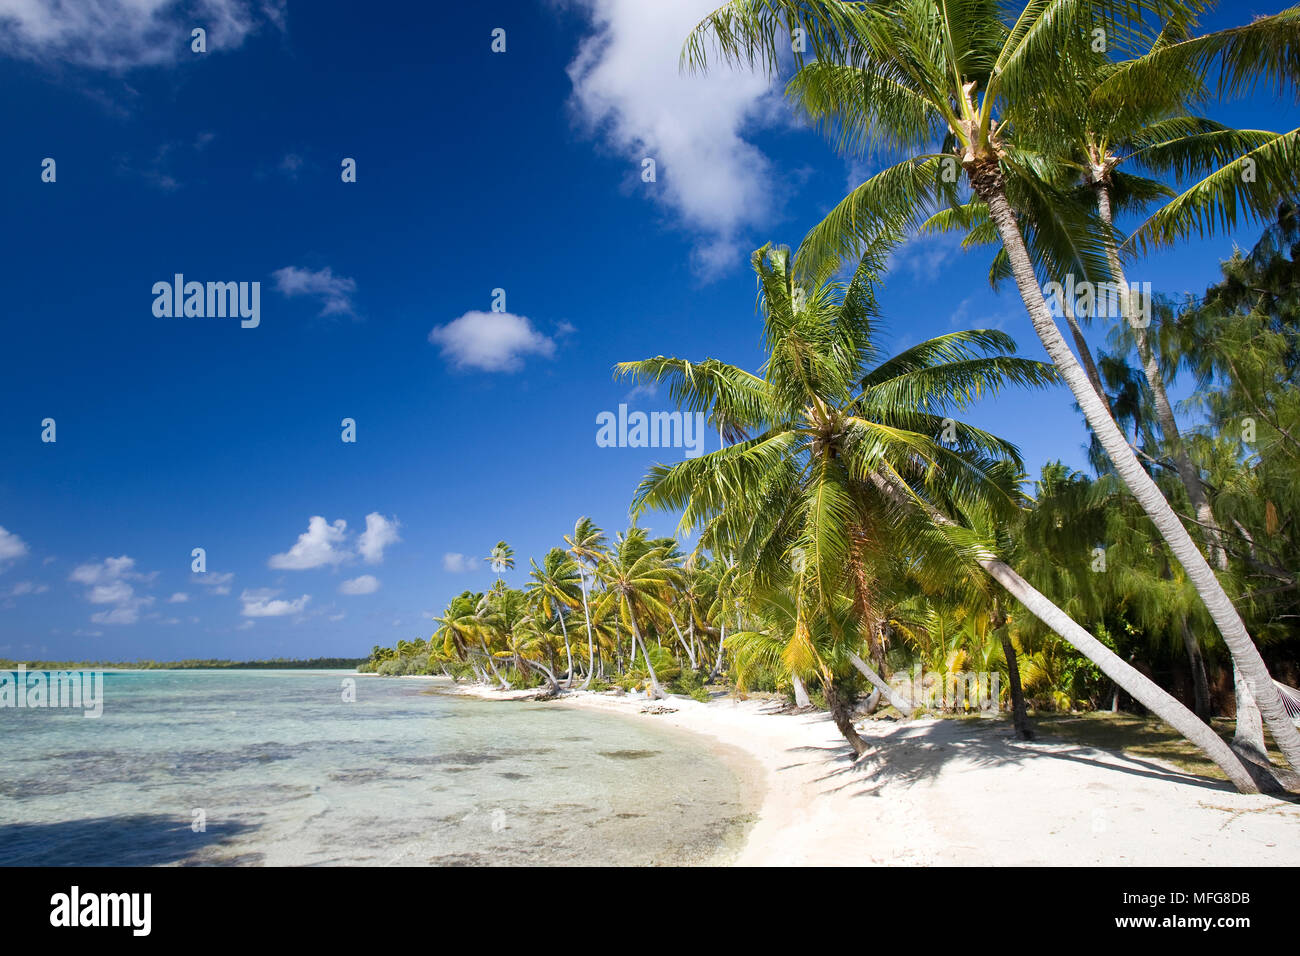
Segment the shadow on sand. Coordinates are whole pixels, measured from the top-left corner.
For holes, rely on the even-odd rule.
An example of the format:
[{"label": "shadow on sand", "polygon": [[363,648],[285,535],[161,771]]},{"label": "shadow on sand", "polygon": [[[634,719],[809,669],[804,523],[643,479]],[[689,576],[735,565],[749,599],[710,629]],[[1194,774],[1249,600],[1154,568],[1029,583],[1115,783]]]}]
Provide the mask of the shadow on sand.
[{"label": "shadow on sand", "polygon": [[[893,728],[866,736],[871,749],[856,761],[846,742],[843,746],[803,747],[792,750],[824,764],[827,768],[820,781],[835,784],[830,791],[854,789],[854,796],[872,796],[887,783],[906,787],[939,777],[947,765],[959,762],[965,767],[981,768],[1020,764],[1038,760],[1063,760],[1094,766],[1107,772],[1175,782],[1213,792],[1236,792],[1231,783],[1187,772],[1126,753],[1094,748],[1057,737],[1042,737],[1029,743],[1015,739],[1009,718],[941,720],[897,724]],[[818,719],[812,715],[807,718],[792,714],[788,719]]]}]

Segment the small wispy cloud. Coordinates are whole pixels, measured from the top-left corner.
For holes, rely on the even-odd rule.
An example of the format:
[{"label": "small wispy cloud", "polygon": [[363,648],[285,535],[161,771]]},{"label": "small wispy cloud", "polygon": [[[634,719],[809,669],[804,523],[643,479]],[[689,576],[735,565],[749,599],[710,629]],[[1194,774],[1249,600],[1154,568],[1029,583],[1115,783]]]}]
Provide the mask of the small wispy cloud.
[{"label": "small wispy cloud", "polygon": [[200,574],[192,574],[192,580],[196,585],[204,587],[211,594],[220,596],[229,595],[231,591],[231,584],[235,576],[233,572],[207,572]]},{"label": "small wispy cloud", "polygon": [[83,585],[87,588],[85,599],[93,605],[107,605],[107,609],[91,614],[91,622],[103,625],[129,625],[138,623],[141,608],[152,605],[155,600],[152,596],[143,596],[136,593],[134,583],[151,582],[157,573],[146,574],[135,571],[135,561],[127,555],[78,565],[69,576],[70,581]]},{"label": "small wispy cloud", "polygon": [[483,565],[473,558],[464,554],[455,552],[448,552],[443,555],[443,570],[452,573],[465,573],[479,569]]},{"label": "small wispy cloud", "polygon": [[134,68],[171,65],[191,53],[191,29],[200,25],[206,30],[206,46],[209,53],[234,50],[266,23],[284,29],[285,0],[196,0],[184,4],[171,0],[81,0],[18,0],[4,3],[0,11],[0,54],[46,65],[64,64],[118,73]]},{"label": "small wispy cloud", "polygon": [[241,594],[240,599],[243,605],[241,615],[249,618],[285,616],[302,612],[310,600],[310,596],[305,594],[294,600],[278,599],[280,591],[275,589],[262,589],[250,590],[246,589]]},{"label": "small wispy cloud", "polygon": [[336,276],[329,266],[315,271],[294,266],[287,266],[276,270],[272,274],[279,292],[287,297],[307,296],[320,300],[322,307],[320,315],[355,314],[352,298],[357,286],[354,279],[342,276]]},{"label": "small wispy cloud", "polygon": [[963,237],[955,232],[912,236],[892,251],[888,270],[895,276],[909,276],[926,284],[937,282],[949,272],[956,260],[965,253],[961,245]]}]

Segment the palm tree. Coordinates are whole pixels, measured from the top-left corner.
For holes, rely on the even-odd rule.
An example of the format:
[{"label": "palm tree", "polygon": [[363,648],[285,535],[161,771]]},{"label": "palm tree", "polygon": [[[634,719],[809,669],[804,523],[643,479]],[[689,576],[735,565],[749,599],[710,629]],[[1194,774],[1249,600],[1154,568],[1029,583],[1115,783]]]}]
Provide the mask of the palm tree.
[{"label": "palm tree", "polygon": [[[799,29],[819,63],[851,69],[851,77],[814,66],[806,85],[822,82],[821,93],[801,97],[813,118],[852,132],[863,142],[883,144],[910,156],[857,186],[804,240],[800,256],[809,275],[825,276],[865,242],[910,231],[939,206],[957,206],[956,182],[946,174],[959,166],[973,195],[983,203],[1005,251],[1010,272],[1036,333],[1120,477],[1167,542],[1219,629],[1289,764],[1300,769],[1300,733],[1289,719],[1267,669],[1238,612],[1186,528],[1136,456],[1054,322],[1011,200],[1018,188],[1050,189],[1013,141],[1021,119],[1041,108],[1043,93],[1061,83],[1061,62],[1075,62],[1096,28],[1120,44],[1136,30],[1122,18],[1132,5],[1126,2],[1051,0],[1027,4],[1013,24],[1005,23],[997,0],[950,3],[945,0],[845,3],[832,0],[734,0],[703,21],[688,40],[683,58],[701,68],[707,61],[705,38],[712,36],[724,58],[776,67],[778,40]],[[1098,275],[1107,270],[1103,227],[1077,232],[1077,255]],[[1159,14],[1178,5],[1151,3]],[[933,149],[938,139],[948,148]]]},{"label": "palm tree", "polygon": [[639,645],[648,670],[651,698],[663,698],[665,694],[660,684],[641,630],[641,623],[667,616],[667,597],[679,581],[679,572],[666,558],[664,548],[651,544],[642,528],[633,527],[620,537],[598,570],[606,589],[597,602],[603,611],[612,604],[620,620],[628,626],[632,636],[634,656]]},{"label": "palm tree", "polygon": [[[1294,143],[1300,131],[1280,135],[1265,131],[1229,129],[1208,119],[1186,115],[1185,106],[1202,92],[1206,48],[1240,33],[1234,30],[1192,40],[1185,35],[1185,25],[1174,19],[1141,56],[1116,64],[1099,55],[1080,72],[1094,78],[1091,84],[1061,84],[1051,115],[1052,121],[1042,141],[1046,153],[1065,144],[1066,155],[1054,158],[1077,175],[1084,189],[1095,197],[1096,210],[1104,231],[1107,264],[1116,286],[1123,328],[1128,328],[1147,381],[1164,443],[1207,543],[1209,559],[1220,572],[1228,570],[1228,555],[1199,469],[1193,462],[1177,424],[1157,356],[1150,343],[1145,321],[1135,321],[1135,312],[1114,221],[1117,199],[1161,195],[1172,197],[1140,226],[1131,242],[1161,244],[1196,229],[1203,235],[1214,232],[1217,217],[1205,214],[1216,208],[1226,223],[1235,223],[1239,204],[1249,218],[1293,188],[1294,176],[1277,177],[1277,161],[1295,157]],[[1133,164],[1155,175],[1204,175],[1180,196],[1161,184],[1121,171]],[[1247,680],[1234,680],[1241,715],[1256,712]],[[1251,26],[1251,34],[1266,34],[1294,19],[1294,11]],[[1265,165],[1253,188],[1241,185],[1246,162]],[[1197,646],[1184,622],[1185,640],[1196,670],[1204,676]],[[1198,714],[1208,713],[1208,698],[1198,699]],[[1086,343],[1079,346],[1086,365],[1091,365]],[[1246,733],[1245,740],[1259,739],[1262,754],[1262,734]],[[1128,79],[1133,74],[1144,80],[1137,87]],[[1235,677],[1241,676],[1234,657]],[[1279,167],[1293,172],[1294,165]]]},{"label": "palm tree", "polygon": [[[876,623],[871,566],[904,554],[936,584],[982,567],[1029,609],[1214,759],[1243,791],[1255,786],[1227,745],[1172,697],[1127,665],[1020,577],[979,538],[943,513],[942,506],[1009,515],[1017,508],[1007,464],[1022,469],[1014,446],[951,416],[1007,386],[1039,387],[1057,379],[1050,365],[1015,357],[1012,339],[993,330],[958,332],[928,340],[882,362],[874,342],[876,257],[865,255],[850,283],[801,284],[790,268],[789,250],[764,248],[754,254],[767,354],[760,376],[711,358],[701,364],[666,356],[618,365],[618,373],[640,380],[668,380],[670,396],[688,409],[723,416],[752,435],[716,452],[651,470],[637,491],[634,514],[648,507],[683,511],[682,527],[729,540],[754,592],[776,590],[788,581],[792,554],[800,553],[797,593],[803,626],[795,631],[804,653],[790,668],[805,673],[816,656],[808,621],[826,616],[846,593],[860,622]],[[885,694],[888,683],[866,666],[846,636],[849,663]],[[829,702],[841,695],[836,673],[827,662],[821,677]]]},{"label": "palm tree", "polygon": [[442,640],[444,653],[469,661],[481,678],[485,676],[474,662],[474,653],[480,653],[487,667],[503,689],[509,689],[510,685],[501,675],[496,668],[493,655],[488,646],[488,635],[493,632],[487,619],[485,594],[465,591],[450,602],[442,616],[434,619],[440,625],[434,636]]},{"label": "palm tree", "polygon": [[490,563],[491,568],[500,580],[503,573],[515,568],[514,552],[503,539],[493,547],[485,560]]},{"label": "palm tree", "polygon": [[853,722],[854,692],[844,674],[851,672],[848,655],[865,640],[864,623],[848,599],[841,595],[819,614],[809,617],[801,599],[796,575],[796,587],[757,591],[752,597],[751,608],[760,628],[735,631],[732,642],[741,683],[749,670],[757,665],[775,672],[786,671],[792,675],[820,679],[831,716],[841,734],[859,757],[868,752],[868,743],[858,734]]},{"label": "palm tree", "polygon": [[538,614],[543,618],[552,618],[558,621],[562,633],[568,669],[565,686],[571,686],[573,681],[573,658],[565,621],[565,611],[571,607],[576,607],[578,600],[573,593],[578,587],[579,575],[576,563],[569,559],[565,551],[559,547],[548,550],[540,568],[531,560],[531,581],[527,589]]},{"label": "palm tree", "polygon": [[568,547],[567,552],[575,562],[578,575],[588,639],[588,670],[581,689],[589,688],[596,667],[596,648],[588,599],[588,583],[594,576],[592,570],[605,556],[605,537],[601,529],[595,525],[588,516],[578,518],[572,534],[563,536]]}]

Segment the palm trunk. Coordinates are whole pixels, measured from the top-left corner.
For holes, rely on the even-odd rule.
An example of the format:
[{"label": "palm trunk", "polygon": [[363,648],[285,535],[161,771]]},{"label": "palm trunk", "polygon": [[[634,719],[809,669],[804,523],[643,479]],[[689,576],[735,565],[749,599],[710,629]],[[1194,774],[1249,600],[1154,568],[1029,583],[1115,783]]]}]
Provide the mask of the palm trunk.
[{"label": "palm trunk", "polygon": [[1109,413],[1113,414],[1097,367],[1088,344],[1076,317],[1072,314],[1072,310],[1064,310],[1067,323],[1076,347],[1079,351],[1087,377],[1096,393],[1106,406]]},{"label": "palm trunk", "polygon": [[1234,663],[1233,672],[1236,701],[1236,728],[1234,738],[1234,747],[1242,748],[1253,751],[1262,756],[1267,754],[1261,717],[1258,707],[1237,666]]},{"label": "palm trunk", "polygon": [[869,749],[867,743],[857,732],[852,723],[852,701],[845,698],[832,680],[824,675],[822,683],[828,709],[839,731],[852,748],[856,757],[861,757]]},{"label": "palm trunk", "polygon": [[1016,737],[1022,740],[1033,740],[1035,735],[1027,715],[1027,710],[1022,687],[1017,655],[1014,645],[1006,631],[1002,630],[1000,640],[1008,668],[1009,682],[1009,690],[1012,706],[1013,724]]},{"label": "palm trunk", "polygon": [[584,615],[589,645],[589,657],[587,674],[581,689],[588,689],[596,670],[595,645],[588,604],[585,580],[580,574],[580,585],[582,594]]},{"label": "palm trunk", "polygon": [[481,636],[480,639],[480,644],[491,672],[498,682],[502,690],[510,690],[511,686],[500,674],[495,665],[494,660]]},{"label": "palm trunk", "polygon": [[567,687],[571,687],[573,682],[573,661],[569,639],[567,633],[567,628],[561,608],[557,604],[555,609],[561,625],[565,646],[568,672],[565,683]]},{"label": "palm trunk", "polygon": [[[1159,366],[1144,329],[1130,322],[1145,375],[1152,392],[1157,419],[1179,476],[1207,539],[1210,558],[1220,570],[1227,570],[1227,552],[1223,544],[1223,536],[1196,467],[1188,453],[1172,411]],[[1257,752],[1267,760],[1261,716],[1247,681],[1243,677],[1233,654],[1234,687],[1236,698],[1236,728],[1234,744]],[[1127,281],[1112,235],[1107,240],[1107,253],[1110,265],[1120,289],[1119,299],[1126,321],[1131,313]],[[1101,181],[1096,189],[1100,217],[1109,231],[1112,227],[1112,211],[1108,185]],[[1209,720],[1209,707],[1207,699],[1204,719]],[[1197,713],[1201,715],[1198,683]],[[1196,661],[1193,661],[1194,680],[1201,680],[1196,675]],[[1203,660],[1199,670],[1204,673]]]},{"label": "palm trunk", "polygon": [[1190,458],[1174,416],[1156,356],[1147,336],[1146,328],[1130,321],[1133,314],[1127,281],[1113,236],[1111,200],[1108,185],[1103,181],[1096,186],[1099,215],[1108,232],[1106,243],[1108,261],[1118,288],[1122,319],[1129,324],[1134,336],[1145,377],[1152,391],[1157,420],[1182,483],[1208,541],[1211,559],[1220,570],[1227,570],[1227,555],[1222,543],[1222,532],[1214,515],[1197,468]]},{"label": "palm trunk", "polygon": [[812,702],[810,698],[805,684],[798,674],[792,671],[790,676],[792,681],[796,706],[800,708],[808,708],[812,706]]},{"label": "palm trunk", "polygon": [[1210,704],[1207,672],[1199,643],[1193,635],[1185,617],[1180,621],[1183,639],[1190,666],[1194,695],[1194,710],[1198,718],[1209,724],[1212,716]]},{"label": "palm trunk", "polygon": [[679,625],[674,616],[670,610],[669,615],[679,642],[687,653],[689,662],[693,671],[696,667],[694,654],[691,648],[686,642],[683,637]]},{"label": "palm trunk", "polygon": [[1300,733],[1288,717],[1267,668],[1237,611],[1199,549],[1150,476],[1143,469],[1124,436],[1093,389],[1054,322],[1036,280],[1034,269],[995,166],[991,176],[976,171],[971,183],[985,200],[1006,250],[1017,286],[1034,328],[1123,482],[1146,512],[1182,566],[1218,628],[1240,668],[1268,726],[1289,764],[1300,769]]},{"label": "palm trunk", "polygon": [[656,674],[648,654],[648,650],[642,638],[633,612],[629,601],[628,610],[628,617],[633,639],[633,657],[637,646],[639,644],[647,666],[651,684],[651,697],[656,700],[666,696],[657,679]]},{"label": "palm trunk", "polygon": [[712,669],[709,676],[709,680],[716,680],[720,674],[723,662],[723,653],[725,642],[726,621],[724,612],[720,625],[720,640],[717,655]]},{"label": "palm trunk", "polygon": [[855,653],[851,652],[847,655],[850,662],[885,698],[892,705],[905,717],[911,717],[914,712],[914,706],[897,693],[890,685]]},{"label": "palm trunk", "polygon": [[[1097,665],[1110,679],[1199,748],[1220,768],[1241,793],[1256,793],[1259,789],[1241,761],[1218,735],[1173,697],[1122,659],[1094,637],[1010,567],[990,552],[982,549],[976,561],[1031,613]],[[879,474],[872,474],[874,483],[897,501],[916,503],[907,493]],[[955,522],[932,507],[924,506],[930,519],[941,525],[956,526]]]},{"label": "palm trunk", "polygon": [[546,678],[548,682],[550,693],[557,696],[562,695],[564,692],[552,670],[539,662],[526,658],[520,658],[522,662],[533,666],[542,672]]}]

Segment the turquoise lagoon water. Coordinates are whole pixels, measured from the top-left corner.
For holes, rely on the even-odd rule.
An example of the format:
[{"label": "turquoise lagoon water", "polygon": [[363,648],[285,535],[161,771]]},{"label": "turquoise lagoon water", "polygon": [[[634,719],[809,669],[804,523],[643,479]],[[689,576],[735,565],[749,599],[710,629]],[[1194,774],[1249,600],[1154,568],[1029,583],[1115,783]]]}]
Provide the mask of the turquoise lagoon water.
[{"label": "turquoise lagoon water", "polygon": [[[485,702],[440,692],[436,681],[303,671],[150,671],[105,674],[103,717],[94,720],[68,710],[0,710],[3,768],[0,774],[0,862],[12,865],[148,865],[203,864],[327,865],[664,864],[720,861],[740,846],[757,797],[738,764],[724,760],[699,738],[643,720],[534,702]],[[344,703],[342,685],[353,676],[357,701]]]}]

